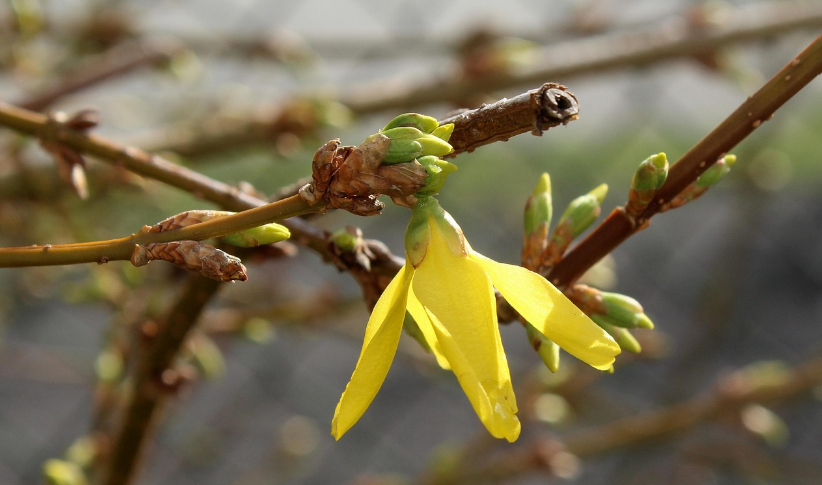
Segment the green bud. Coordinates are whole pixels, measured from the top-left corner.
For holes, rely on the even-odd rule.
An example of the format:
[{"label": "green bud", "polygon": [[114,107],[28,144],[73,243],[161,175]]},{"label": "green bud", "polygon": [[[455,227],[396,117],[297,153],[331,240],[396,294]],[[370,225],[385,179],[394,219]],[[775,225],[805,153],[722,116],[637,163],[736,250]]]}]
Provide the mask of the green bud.
[{"label": "green bud", "polygon": [[659,153],[649,157],[640,164],[632,180],[632,189],[638,191],[655,191],[661,187],[667,177],[669,165],[665,153]]},{"label": "green bud", "polygon": [[50,459],[45,462],[43,466],[43,475],[45,480],[48,485],[87,485],[88,482],[82,470],[77,464],[62,460]]},{"label": "green bud", "polygon": [[397,127],[413,127],[418,129],[425,133],[430,133],[438,127],[439,123],[435,118],[415,113],[406,113],[396,117],[387,124],[382,130],[383,132]]},{"label": "green bud", "polygon": [[637,354],[641,353],[641,346],[634,336],[626,329],[608,323],[607,319],[600,315],[593,314],[589,317],[605,331],[612,336],[619,346],[623,350]]},{"label": "green bud", "polygon": [[429,220],[429,215],[427,211],[423,210],[424,204],[433,199],[429,197],[421,197],[412,209],[412,214],[407,227],[404,241],[407,260],[415,267],[421,263],[426,255],[431,235]]},{"label": "green bud", "polygon": [[425,180],[426,185],[423,189],[417,192],[418,195],[434,195],[438,193],[444,184],[446,179],[449,174],[457,170],[458,166],[432,155],[417,158],[417,160],[425,169],[429,176]]},{"label": "green bud", "polygon": [[265,225],[230,234],[220,239],[223,242],[238,247],[255,247],[270,244],[288,239],[290,236],[290,232],[286,227],[276,223],[270,223]]},{"label": "green bud", "polygon": [[600,212],[600,205],[607,193],[608,187],[606,184],[602,184],[590,192],[573,200],[566,209],[557,226],[564,224],[570,224],[570,231],[573,239],[575,238],[591,225],[598,216]]},{"label": "green bud", "polygon": [[440,157],[451,153],[453,150],[452,146],[447,142],[435,136],[428,134],[426,134],[416,140],[423,148],[423,155],[432,155]]},{"label": "green bud", "polygon": [[98,453],[98,441],[93,436],[87,435],[76,439],[69,447],[66,451],[65,456],[67,460],[82,467],[88,467],[92,464]]},{"label": "green bud", "polygon": [[353,251],[357,246],[359,238],[350,232],[345,227],[332,233],[331,238],[331,242],[343,251],[348,252]]},{"label": "green bud", "polygon": [[449,123],[445,125],[441,125],[431,132],[432,135],[437,137],[447,142],[449,141],[452,134],[454,130],[454,123]]},{"label": "green bud", "polygon": [[644,313],[642,306],[634,299],[627,296],[615,293],[602,292],[601,297],[607,312],[605,315],[607,322],[620,327],[629,328],[641,328],[654,329],[653,323]]},{"label": "green bud", "polygon": [[555,374],[558,371],[560,362],[559,345],[547,338],[534,327],[530,323],[526,323],[525,326],[528,339],[531,345],[538,354],[548,369]]},{"label": "green bud", "polygon": [[412,127],[398,127],[382,131],[381,134],[388,137],[393,140],[415,140],[425,135],[422,131],[416,128]]},{"label": "green bud", "polygon": [[528,236],[535,232],[541,225],[549,226],[552,219],[552,204],[551,183],[549,175],[543,172],[536,187],[526,203],[525,212],[525,234]]},{"label": "green bud", "polygon": [[120,354],[110,350],[103,350],[97,357],[95,364],[95,370],[98,378],[101,382],[108,383],[115,383],[122,375],[123,369],[124,367],[122,357]]},{"label": "green bud", "polygon": [[700,175],[695,184],[699,188],[706,188],[715,184],[730,171],[731,167],[736,163],[736,156],[732,155],[726,155]]},{"label": "green bud", "polygon": [[393,164],[409,162],[418,157],[423,155],[423,147],[417,140],[392,140],[388,152],[383,161],[384,164]]}]

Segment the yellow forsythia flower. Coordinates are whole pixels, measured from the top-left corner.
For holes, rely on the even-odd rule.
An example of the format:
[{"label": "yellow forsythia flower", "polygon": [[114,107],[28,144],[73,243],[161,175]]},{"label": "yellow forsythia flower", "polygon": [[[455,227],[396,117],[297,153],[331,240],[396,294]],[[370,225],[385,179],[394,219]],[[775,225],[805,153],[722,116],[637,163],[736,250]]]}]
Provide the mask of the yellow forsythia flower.
[{"label": "yellow forsythia flower", "polygon": [[452,369],[479,418],[494,437],[515,441],[520,433],[520,424],[509,371],[498,328],[494,287],[537,330],[575,356],[598,369],[608,370],[620,350],[616,342],[543,277],[521,267],[495,262],[472,250],[458,225],[433,197],[421,196],[415,206],[406,236],[406,263],[389,285],[375,306],[367,325],[363,347],[355,370],[337,406],[332,423],[332,435],[338,439],[358,421],[376,395],[386,376],[396,351],[406,311],[412,315],[441,366]]}]

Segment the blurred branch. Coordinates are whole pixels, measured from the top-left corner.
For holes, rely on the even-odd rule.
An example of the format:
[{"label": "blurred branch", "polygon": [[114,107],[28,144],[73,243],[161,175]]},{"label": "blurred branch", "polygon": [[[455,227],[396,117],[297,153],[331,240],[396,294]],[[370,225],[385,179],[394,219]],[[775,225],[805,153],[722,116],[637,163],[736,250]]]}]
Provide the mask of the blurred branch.
[{"label": "blurred branch", "polygon": [[779,403],[798,398],[804,393],[822,383],[822,359],[816,359],[780,374],[776,379],[760,380],[756,372],[750,369],[742,369],[718,380],[713,390],[704,396],[670,406],[614,421],[607,424],[564,436],[559,441],[548,437],[537,438],[530,446],[513,450],[490,460],[483,461],[480,467],[475,456],[470,466],[462,466],[444,475],[431,474],[423,477],[417,482],[422,485],[452,485],[463,483],[497,482],[537,470],[552,471],[560,454],[576,456],[582,458],[620,450],[642,443],[660,439],[690,430],[703,423],[715,420],[737,412],[745,406],[754,403]]},{"label": "blurred branch", "polygon": [[[755,5],[725,10],[716,24],[691,26],[682,17],[660,23],[652,29],[618,33],[544,47],[533,54],[535,60],[527,66],[502,71],[478,78],[453,75],[430,82],[407,78],[386,80],[359,87],[342,94],[337,100],[358,116],[385,111],[445,102],[460,102],[470,96],[516,86],[538,83],[548,79],[556,79],[565,82],[571,77],[613,69],[654,63],[680,57],[697,57],[734,43],[764,38],[803,28],[817,28],[822,26],[822,4],[806,2],[763,2]],[[196,127],[190,124],[163,130],[164,140],[145,143],[154,151],[172,151],[186,157],[212,154],[226,149],[268,142],[287,130],[281,119],[288,103],[266,108],[255,114],[250,113],[221,123],[214,119],[198,120]]]},{"label": "blurred branch", "polygon": [[749,135],[764,122],[771,119],[774,112],[822,72],[822,35],[791,61],[760,89],[671,166],[667,179],[645,211],[636,218],[629,216],[622,208],[618,208],[585,239],[553,267],[547,278],[556,285],[564,287],[572,283],[590,267],[628,238],[646,226],[651,217],[726,153]]},{"label": "blurred branch", "polygon": [[40,92],[32,94],[15,104],[19,107],[34,111],[42,111],[64,96],[70,95],[114,78],[127,74],[140,67],[157,65],[162,62],[166,62],[174,55],[182,49],[182,45],[167,41],[153,40],[144,41],[119,45],[76,66],[51,86]]},{"label": "blurred branch", "polygon": [[156,427],[164,403],[185,381],[185,377],[173,368],[173,364],[189,333],[195,326],[204,308],[220,287],[220,282],[191,274],[176,301],[164,318],[157,322],[147,322],[137,339],[149,348],[137,355],[138,362],[133,372],[133,389],[126,402],[119,426],[110,437],[110,448],[101,456],[99,478],[96,483],[103,485],[127,485],[133,482],[148,439]]}]

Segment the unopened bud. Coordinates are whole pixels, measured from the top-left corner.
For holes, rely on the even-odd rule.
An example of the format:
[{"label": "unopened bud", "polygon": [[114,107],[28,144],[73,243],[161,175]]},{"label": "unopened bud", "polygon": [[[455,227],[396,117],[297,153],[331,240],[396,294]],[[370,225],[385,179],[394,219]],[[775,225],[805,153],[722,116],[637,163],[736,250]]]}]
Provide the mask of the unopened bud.
[{"label": "unopened bud", "polygon": [[88,481],[80,466],[74,463],[63,460],[51,459],[45,462],[43,466],[43,475],[45,480],[48,485],[87,485]]},{"label": "unopened bud", "polygon": [[428,176],[425,180],[425,187],[416,193],[419,195],[434,195],[438,193],[444,185],[445,181],[449,174],[457,170],[457,166],[451,163],[441,159],[436,156],[430,155],[428,156],[420,157],[417,161],[424,167]]},{"label": "unopened bud", "polygon": [[608,190],[608,185],[602,184],[590,192],[573,200],[569,205],[563,215],[558,224],[570,223],[572,237],[576,237],[589,227],[599,215],[601,210],[600,206]]},{"label": "unopened bud", "polygon": [[383,160],[383,164],[393,164],[409,162],[420,156],[422,156],[424,151],[422,146],[417,140],[391,140],[390,146],[388,152]]},{"label": "unopened bud", "polygon": [[633,177],[629,196],[628,211],[634,214],[638,214],[644,210],[653,199],[657,191],[662,185],[667,177],[669,165],[665,153],[659,153],[649,157],[640,164]]},{"label": "unopened bud", "polygon": [[455,125],[453,123],[449,123],[444,125],[441,125],[431,132],[431,135],[435,136],[447,142],[449,141],[452,134],[454,130]]},{"label": "unopened bud", "polygon": [[530,235],[536,231],[542,225],[549,226],[552,219],[552,197],[550,176],[543,172],[536,187],[526,203],[525,210],[525,232],[526,236]]},{"label": "unopened bud", "polygon": [[644,313],[642,306],[634,299],[627,296],[615,293],[602,292],[601,295],[606,311],[605,316],[611,324],[622,327],[629,328],[638,328],[654,329],[653,323]]},{"label": "unopened bud", "polygon": [[715,184],[730,171],[731,167],[736,163],[736,155],[726,155],[700,175],[696,182],[696,186],[702,188],[702,187],[707,188]]},{"label": "unopened bud", "polygon": [[591,319],[604,330],[613,337],[622,350],[623,350],[637,354],[641,353],[641,346],[637,340],[627,329],[616,326],[609,323],[600,315],[590,315]]},{"label": "unopened bud", "polygon": [[361,238],[354,232],[351,230],[356,228],[346,227],[333,232],[330,239],[333,244],[342,250],[346,252],[354,251],[358,245]]},{"label": "unopened bud", "polygon": [[425,135],[422,131],[414,127],[396,127],[382,131],[379,133],[393,140],[415,140]]},{"label": "unopened bud", "polygon": [[393,128],[400,127],[413,127],[418,129],[425,133],[430,133],[440,126],[435,118],[416,113],[406,113],[396,117],[387,124],[381,131],[384,132]]},{"label": "unopened bud", "polygon": [[560,360],[559,345],[549,339],[545,336],[529,323],[525,323],[527,337],[532,347],[538,354],[548,369],[554,373],[558,371]]},{"label": "unopened bud", "polygon": [[446,141],[433,135],[427,134],[415,140],[423,147],[423,155],[433,155],[439,157],[452,153],[454,148]]},{"label": "unopened bud", "polygon": [[290,231],[285,227],[279,224],[272,223],[261,226],[230,234],[220,239],[222,242],[239,247],[255,247],[270,244],[288,239],[290,236]]}]

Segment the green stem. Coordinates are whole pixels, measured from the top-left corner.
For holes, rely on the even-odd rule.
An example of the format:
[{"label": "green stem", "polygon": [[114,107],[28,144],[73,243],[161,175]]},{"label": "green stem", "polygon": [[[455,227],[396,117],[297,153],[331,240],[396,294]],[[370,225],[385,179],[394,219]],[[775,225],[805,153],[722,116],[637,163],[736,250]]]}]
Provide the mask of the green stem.
[{"label": "green stem", "polygon": [[307,213],[321,211],[324,206],[320,204],[310,205],[298,195],[297,195],[232,215],[177,229],[161,232],[140,232],[118,239],[74,244],[0,248],[0,267],[11,267],[61,265],[95,262],[102,263],[115,260],[129,260],[137,243],[141,245],[186,240],[202,240],[221,236]]}]

